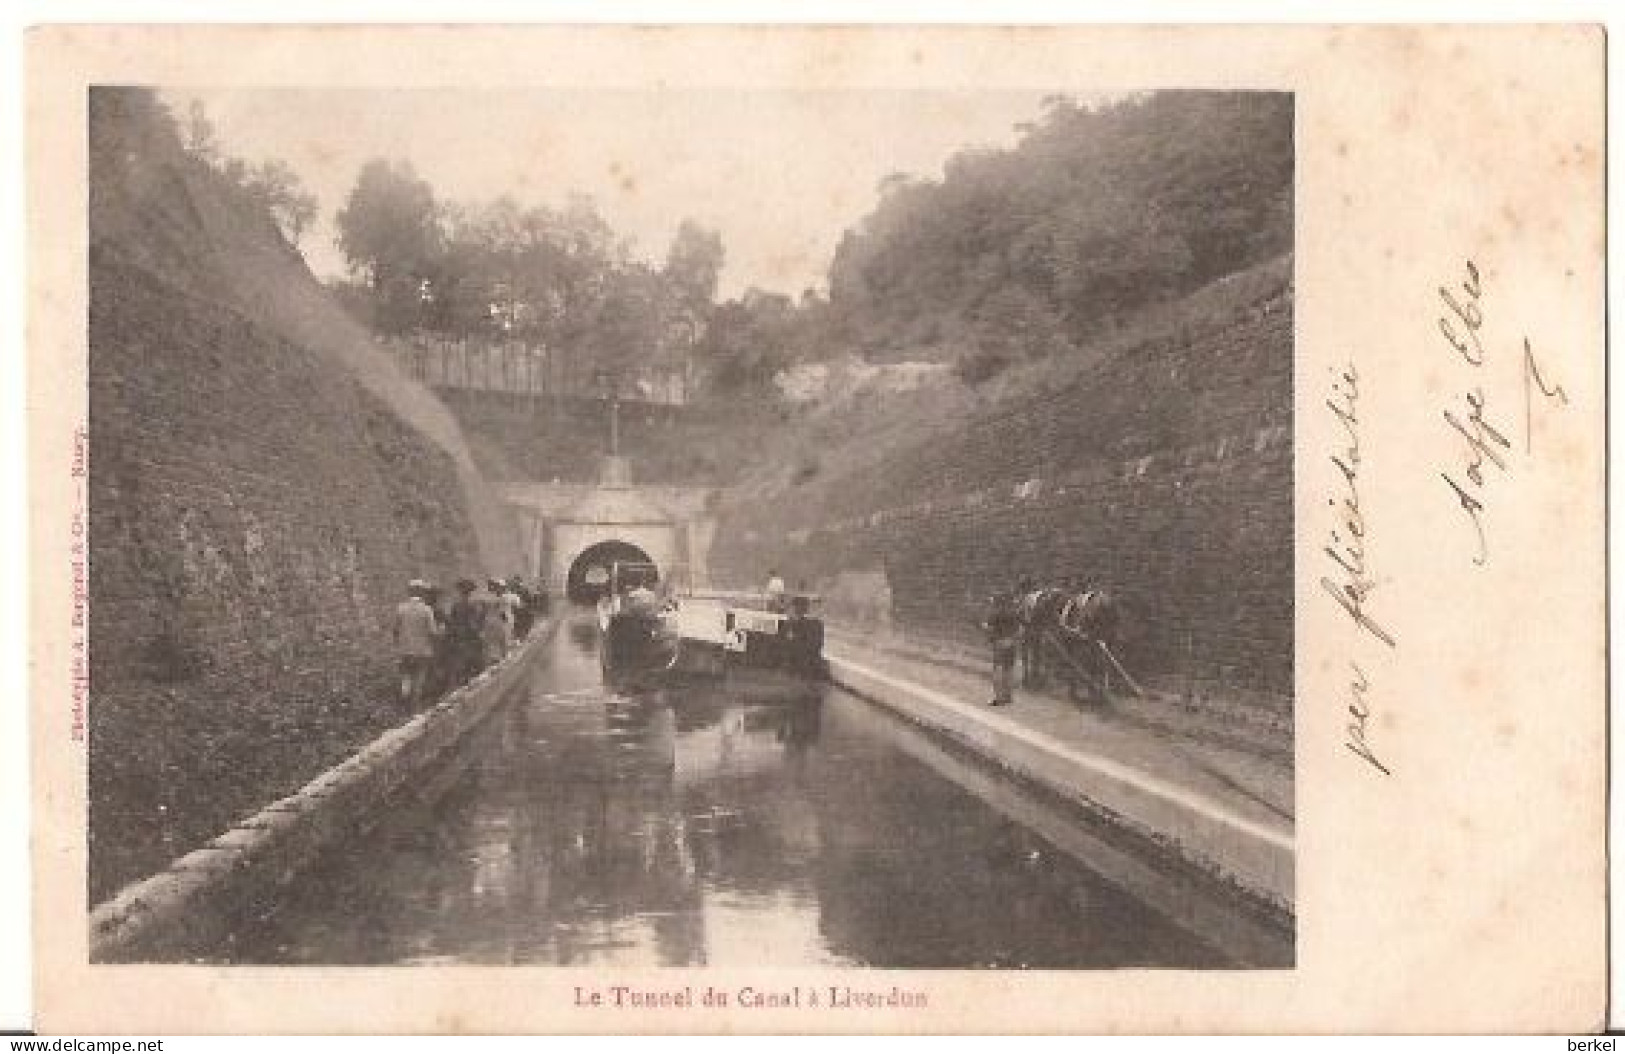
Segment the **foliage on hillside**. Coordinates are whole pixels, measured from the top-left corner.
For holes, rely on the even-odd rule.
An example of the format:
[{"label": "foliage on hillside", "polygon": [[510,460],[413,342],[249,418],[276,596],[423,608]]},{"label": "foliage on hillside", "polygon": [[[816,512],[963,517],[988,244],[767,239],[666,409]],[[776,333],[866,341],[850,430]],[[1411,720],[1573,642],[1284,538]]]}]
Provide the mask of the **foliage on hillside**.
[{"label": "foliage on hillside", "polygon": [[883,183],[876,208],[847,232],[830,266],[827,295],[809,289],[797,300],[756,290],[716,308],[698,350],[713,390],[762,394],[777,371],[797,363],[855,355],[874,361],[952,361],[966,383],[982,384],[1019,362],[1069,358],[1153,305],[1171,302],[1215,279],[1291,250],[1294,109],[1289,96],[1263,93],[1169,92],[1145,94],[1093,107],[1057,95],[1012,150],[965,150],[949,160],[941,180],[896,176]]},{"label": "foliage on hillside", "polygon": [[755,288],[721,304],[714,299],[724,248],[718,235],[687,222],[680,228],[661,267],[643,264],[584,197],[560,209],[519,206],[508,200],[470,207],[442,202],[408,164],[369,162],[338,219],[342,242],[360,286],[351,295],[382,333],[425,330],[456,337],[507,335],[563,351],[584,376],[624,377],[646,368],[691,368],[711,394],[772,397],[774,376],[790,364],[856,355],[875,361],[923,359],[956,363],[966,381],[980,384],[1020,361],[1067,357],[1150,305],[1171,301],[1219,277],[1290,250],[1294,111],[1290,96],[1270,93],[1158,92],[1090,106],[1056,95],[1012,150],[966,150],[950,159],[940,180],[897,176],[882,184],[878,205],[847,232],[830,265],[827,294],[809,289],[794,297]]},{"label": "foliage on hillside", "polygon": [[711,308],[724,251],[719,236],[689,221],[679,227],[662,266],[654,267],[635,258],[628,243],[600,216],[590,200],[577,195],[564,208],[522,207],[509,198],[474,205],[442,201],[408,163],[376,159],[366,164],[337,219],[342,249],[356,279],[344,298],[377,332],[392,335],[425,332],[453,338],[516,340],[564,351],[578,389],[596,382],[623,387],[644,368],[681,369]]},{"label": "foliage on hillside", "polygon": [[941,384],[904,393],[863,388],[811,408],[767,440],[747,479],[721,508],[710,570],[725,585],[750,583],[771,566],[831,596],[831,616],[885,624],[930,636],[976,643],[986,596],[1028,574],[1068,587],[1103,581],[1120,600],[1125,630],[1121,657],[1139,676],[1180,674],[1186,689],[1200,681],[1229,698],[1239,685],[1278,714],[1290,711],[1292,623],[1291,598],[1293,303],[1290,255],[1215,282],[1173,305],[1159,305],[1074,356],[1026,363],[981,386]]},{"label": "foliage on hillside", "polygon": [[273,220],[279,232],[291,246],[297,247],[303,234],[318,216],[318,199],[305,189],[296,172],[283,160],[270,157],[256,164],[224,152],[201,103],[194,101],[179,129],[188,153],[218,174],[240,208],[265,214]]},{"label": "foliage on hillside", "polygon": [[949,161],[942,181],[896,179],[886,187],[880,204],[842,243],[830,270],[831,306],[851,336],[871,355],[883,357],[922,347],[960,356],[968,379],[980,379],[1015,361],[1069,352],[1145,306],[1177,297],[1219,277],[1290,249],[1293,160],[1292,101],[1286,94],[1170,92],[1149,94],[1094,109],[1057,96],[1014,150],[964,152]]},{"label": "foliage on hillside", "polygon": [[[756,499],[786,490],[818,503],[837,500],[853,478],[873,468],[928,451],[949,449],[955,438],[980,422],[1021,417],[1024,408],[1071,388],[1078,380],[1094,373],[1109,376],[1149,348],[1172,342],[1190,343],[1292,287],[1292,256],[1287,254],[1217,280],[1172,303],[1148,307],[1064,357],[1022,362],[985,383],[973,384],[961,380],[908,391],[887,391],[863,388],[799,408],[789,422],[763,436],[759,455],[745,464],[738,483]],[[1077,413],[1086,417],[1100,408],[1076,406]],[[1079,458],[1099,456],[1102,452],[1079,450]]]}]

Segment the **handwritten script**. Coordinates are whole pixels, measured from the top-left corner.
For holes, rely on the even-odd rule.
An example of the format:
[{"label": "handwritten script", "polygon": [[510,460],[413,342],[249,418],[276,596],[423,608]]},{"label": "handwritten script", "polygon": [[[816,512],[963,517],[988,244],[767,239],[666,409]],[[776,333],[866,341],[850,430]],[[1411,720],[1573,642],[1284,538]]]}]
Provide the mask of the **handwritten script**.
[{"label": "handwritten script", "polygon": [[[1511,383],[1510,359],[1488,335],[1490,293],[1484,270],[1468,259],[1458,277],[1438,286],[1436,328],[1446,354],[1457,362],[1464,381],[1440,413],[1455,455],[1437,471],[1445,500],[1459,513],[1472,567],[1483,569],[1491,562],[1494,508],[1509,499],[1513,478],[1536,457],[1535,436],[1543,417],[1570,404],[1566,389],[1539,360],[1530,337],[1521,336],[1521,421],[1504,388]],[[1361,374],[1353,361],[1333,371],[1325,405],[1338,423],[1336,446],[1328,456],[1335,473],[1336,491],[1326,502],[1333,518],[1320,551],[1326,562],[1318,585],[1350,622],[1364,647],[1386,652],[1398,649],[1397,637],[1377,610],[1377,577],[1371,569],[1371,526],[1362,502]],[[1356,655],[1348,660],[1344,746],[1377,774],[1394,774],[1375,744],[1374,684]]]},{"label": "handwritten script", "polygon": [[1343,493],[1326,501],[1335,511],[1336,526],[1331,531],[1321,552],[1336,566],[1333,574],[1321,576],[1320,585],[1361,630],[1390,647],[1397,646],[1393,636],[1371,613],[1369,601],[1375,582],[1368,568],[1366,553],[1367,524],[1361,507],[1359,478],[1361,463],[1360,421],[1358,412],[1359,374],[1351,362],[1332,381],[1332,396],[1324,403],[1342,425],[1343,447],[1329,457],[1343,483]]},{"label": "handwritten script", "polygon": [[[1469,381],[1457,397],[1457,405],[1442,410],[1442,418],[1458,440],[1458,460],[1453,468],[1439,471],[1450,499],[1461,512],[1472,541],[1472,564],[1482,569],[1491,559],[1487,524],[1495,486],[1501,486],[1514,471],[1514,449],[1504,411],[1491,409],[1485,376],[1494,373],[1498,357],[1484,335],[1486,290],[1480,268],[1469,259],[1458,282],[1438,286],[1439,317],[1436,325],[1451,355],[1463,364]],[[1565,388],[1550,379],[1539,363],[1528,336],[1522,337],[1523,454],[1532,457],[1537,414],[1549,407],[1569,404]]]},{"label": "handwritten script", "polygon": [[[1328,457],[1341,483],[1338,494],[1327,499],[1327,506],[1333,510],[1333,524],[1320,551],[1331,565],[1320,579],[1321,590],[1333,600],[1362,637],[1391,649],[1398,647],[1394,634],[1373,614],[1372,595],[1377,585],[1368,560],[1368,524],[1362,508],[1360,476],[1362,468],[1361,420],[1359,411],[1360,375],[1352,361],[1340,370],[1334,370],[1330,395],[1324,403],[1340,425],[1338,446]],[[1372,683],[1358,663],[1351,660],[1344,746],[1384,776],[1392,773],[1372,746],[1369,729],[1372,713],[1368,698]]]}]

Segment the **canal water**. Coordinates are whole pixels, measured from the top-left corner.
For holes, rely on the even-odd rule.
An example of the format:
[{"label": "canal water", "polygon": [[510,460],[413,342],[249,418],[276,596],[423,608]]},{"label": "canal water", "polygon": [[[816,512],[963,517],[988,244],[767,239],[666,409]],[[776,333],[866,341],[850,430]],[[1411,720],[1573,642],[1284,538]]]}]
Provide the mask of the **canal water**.
[{"label": "canal water", "polygon": [[712,685],[623,696],[602,688],[592,622],[566,622],[535,666],[526,697],[495,716],[460,772],[444,777],[301,880],[270,917],[233,935],[228,962],[318,964],[532,964],[658,966],[806,965],[959,968],[1221,967],[1243,965],[1223,942],[1199,936],[1105,877],[993,800],[1015,793],[986,772],[968,781],[922,753],[918,731],[829,686],[787,693]]}]

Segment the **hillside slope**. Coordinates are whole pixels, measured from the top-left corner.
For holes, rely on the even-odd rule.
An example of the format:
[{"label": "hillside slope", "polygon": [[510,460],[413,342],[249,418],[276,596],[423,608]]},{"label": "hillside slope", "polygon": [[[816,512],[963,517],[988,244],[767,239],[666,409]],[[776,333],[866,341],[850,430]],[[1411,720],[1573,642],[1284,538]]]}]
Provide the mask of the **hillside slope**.
[{"label": "hillside slope", "polygon": [[[574,482],[595,481],[608,443],[608,414],[603,400],[568,397],[530,399],[505,393],[447,389],[440,396],[457,416],[486,478]],[[732,482],[753,459],[761,438],[785,422],[790,411],[770,403],[669,405],[626,400],[619,405],[619,451],[631,459],[635,481],[698,486],[724,485]]]},{"label": "hillside slope", "polygon": [[831,594],[835,617],[870,617],[880,605],[896,627],[974,641],[986,596],[1026,575],[1054,585],[1106,584],[1120,596],[1128,614],[1130,661],[1139,672],[1258,694],[1258,701],[1288,713],[1292,681],[1292,266],[1287,256],[1215,284],[1184,301],[1162,307],[1071,363],[1047,362],[987,390],[934,390],[821,409],[781,436],[741,484],[724,513],[711,566],[732,585],[759,581],[769,566]]},{"label": "hillside slope", "polygon": [[96,901],[221,831],[230,821],[293,789],[401,717],[389,701],[393,670],[385,619],[411,576],[446,577],[485,566],[471,511],[479,484],[455,431],[435,428],[451,417],[430,398],[365,370],[365,339],[336,321],[302,263],[264,218],[241,212],[221,179],[182,152],[165,118],[142,92],[98,89],[92,95],[90,294],[90,895]]},{"label": "hillside slope", "polygon": [[182,151],[170,127],[146,113],[151,103],[138,93],[108,88],[92,94],[92,168],[104,178],[94,179],[90,199],[90,223],[94,242],[131,264],[207,298],[224,303],[287,342],[328,359],[446,454],[455,468],[477,535],[483,562],[494,567],[511,565],[517,555],[515,535],[483,478],[454,415],[426,387],[409,377],[311,273],[300,255],[283,240],[269,216],[242,208],[219,177]]}]

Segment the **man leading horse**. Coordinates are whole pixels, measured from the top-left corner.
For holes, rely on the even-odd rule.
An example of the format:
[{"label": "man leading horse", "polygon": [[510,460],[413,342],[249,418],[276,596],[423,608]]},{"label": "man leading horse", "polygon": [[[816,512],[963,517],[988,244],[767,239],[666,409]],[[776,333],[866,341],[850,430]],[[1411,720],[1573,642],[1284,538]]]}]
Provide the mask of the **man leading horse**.
[{"label": "man leading horse", "polygon": [[1022,578],[1017,591],[1017,609],[1020,620],[1020,653],[1023,687],[1042,688],[1052,667],[1058,664],[1075,699],[1087,688],[1098,700],[1105,703],[1112,673],[1117,672],[1131,687],[1135,687],[1116,659],[1113,648],[1118,643],[1119,611],[1115,598],[1107,588],[1091,583],[1081,590],[1039,586],[1031,576]]}]

